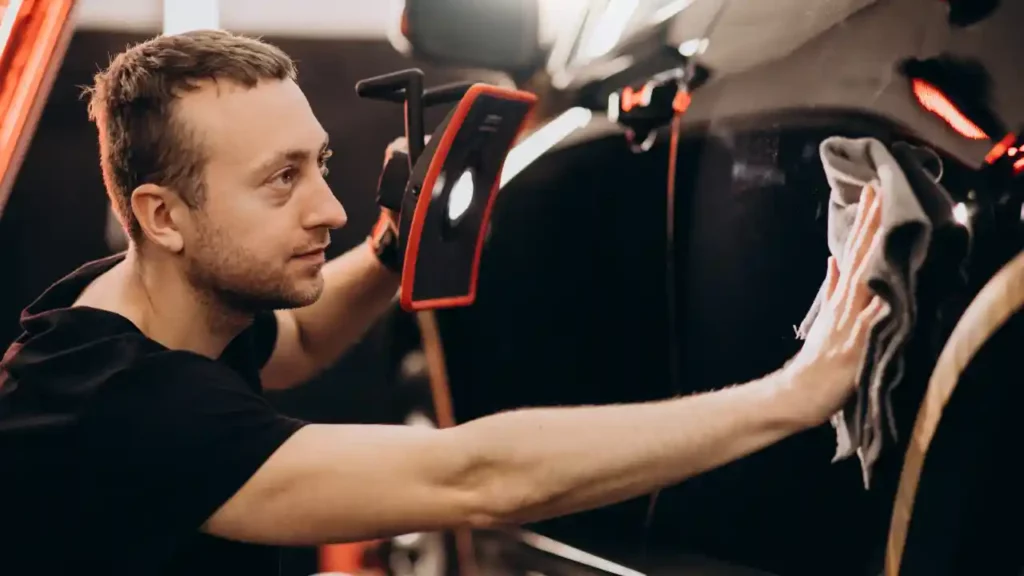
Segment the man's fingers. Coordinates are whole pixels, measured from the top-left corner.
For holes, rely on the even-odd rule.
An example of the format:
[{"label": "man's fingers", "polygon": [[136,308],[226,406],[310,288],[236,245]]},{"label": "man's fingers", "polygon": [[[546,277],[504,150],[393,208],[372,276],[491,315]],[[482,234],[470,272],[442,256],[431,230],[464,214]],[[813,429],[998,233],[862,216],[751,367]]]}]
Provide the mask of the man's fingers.
[{"label": "man's fingers", "polygon": [[878,233],[881,219],[881,202],[873,196],[866,205],[864,216],[861,221],[857,223],[851,231],[851,244],[847,262],[847,270],[856,270],[866,257],[870,244]]},{"label": "man's fingers", "polygon": [[868,306],[872,291],[867,284],[869,271],[868,267],[874,253],[881,248],[882,234],[876,234],[867,250],[864,258],[860,261],[857,269],[847,273],[845,278],[847,282],[843,299],[839,301],[838,306],[842,311],[839,325],[844,325],[858,315]]},{"label": "man's fingers", "polygon": [[385,164],[391,159],[396,152],[408,154],[408,144],[405,137],[400,137],[390,143],[387,147],[385,153]]},{"label": "man's fingers", "polygon": [[881,297],[876,295],[871,300],[867,307],[859,313],[857,321],[860,325],[859,329],[863,332],[865,338],[869,334],[871,329],[880,321],[888,315],[890,310],[889,306]]},{"label": "man's fingers", "polygon": [[876,234],[870,239],[870,243],[862,250],[863,254],[857,263],[857,267],[853,270],[850,278],[852,287],[852,291],[851,300],[858,311],[868,304],[867,297],[869,290],[867,286],[868,275],[869,271],[868,268],[875,255],[881,248],[883,238],[881,234]]},{"label": "man's fingers", "polygon": [[858,314],[853,327],[853,332],[850,344],[857,349],[861,349],[866,342],[871,330],[874,325],[888,314],[889,310],[888,306],[879,296],[875,296],[865,308]]},{"label": "man's fingers", "polygon": [[870,318],[870,325],[873,325],[886,318],[891,314],[891,306],[880,297],[876,296],[880,304],[873,314]]},{"label": "man's fingers", "polygon": [[[408,140],[404,137],[399,137],[390,143],[387,147],[385,153],[385,158],[384,163],[386,164],[397,151],[407,155],[409,154],[408,145]],[[425,144],[429,143],[432,135],[426,135],[424,142]]]},{"label": "man's fingers", "polygon": [[[837,297],[840,301],[847,300],[855,289],[857,284],[856,273],[869,258],[869,253],[872,243],[879,232],[881,217],[881,208],[880,203],[872,188],[868,187],[858,208],[858,212],[844,248],[845,259],[842,264]],[[858,309],[866,304],[862,296],[857,299],[859,303]]]}]

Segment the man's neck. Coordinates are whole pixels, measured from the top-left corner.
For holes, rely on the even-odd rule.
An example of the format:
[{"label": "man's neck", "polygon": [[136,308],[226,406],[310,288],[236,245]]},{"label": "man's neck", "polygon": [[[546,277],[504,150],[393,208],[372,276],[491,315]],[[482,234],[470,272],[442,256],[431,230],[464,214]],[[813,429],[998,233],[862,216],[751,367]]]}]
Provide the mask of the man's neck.
[{"label": "man's neck", "polygon": [[253,316],[228,309],[210,295],[199,292],[187,281],[178,267],[159,258],[141,258],[134,248],[128,251],[124,260],[99,279],[90,289],[94,288],[101,307],[123,315],[133,322],[148,337],[171,349],[188,350],[212,358],[219,357],[230,341],[251,323]]}]

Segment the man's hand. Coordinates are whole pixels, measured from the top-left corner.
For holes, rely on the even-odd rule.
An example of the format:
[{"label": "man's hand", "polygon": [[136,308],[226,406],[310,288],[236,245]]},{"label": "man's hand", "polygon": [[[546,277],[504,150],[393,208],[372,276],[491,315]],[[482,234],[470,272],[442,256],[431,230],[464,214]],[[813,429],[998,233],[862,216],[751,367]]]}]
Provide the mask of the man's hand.
[{"label": "man's hand", "polygon": [[[382,171],[396,154],[402,154],[407,157],[409,153],[408,148],[408,143],[406,137],[399,137],[390,143],[386,148],[382,167]],[[387,218],[397,229],[398,221],[398,214],[387,208],[381,206],[381,218]],[[431,136],[427,135],[424,142],[429,143]]]},{"label": "man's hand", "polygon": [[[382,171],[398,152],[408,157],[408,146],[406,138],[400,137],[390,143],[386,148],[382,167]],[[390,224],[394,226],[397,231],[398,223],[398,215],[391,210],[382,206],[381,208],[381,218],[387,218]]]},{"label": "man's hand", "polygon": [[379,216],[369,235],[369,242],[380,263],[388,269],[396,273],[401,273],[403,263],[398,249],[399,239],[400,214],[383,203],[396,208],[403,201],[402,196],[410,178],[411,170],[409,163],[407,142],[405,138],[398,138],[390,143],[386,148],[378,189]]},{"label": "man's hand", "polygon": [[855,221],[845,245],[842,268],[838,265],[835,257],[829,257],[826,281],[826,296],[823,305],[802,349],[786,368],[792,377],[792,384],[797,394],[796,401],[806,405],[808,422],[814,425],[822,423],[842,407],[846,400],[856,389],[860,369],[863,364],[867,343],[872,327],[889,313],[888,305],[877,295],[873,296],[867,284],[867,265],[873,253],[881,248],[882,235],[879,231],[881,206],[873,187],[866,187],[862,195]]}]

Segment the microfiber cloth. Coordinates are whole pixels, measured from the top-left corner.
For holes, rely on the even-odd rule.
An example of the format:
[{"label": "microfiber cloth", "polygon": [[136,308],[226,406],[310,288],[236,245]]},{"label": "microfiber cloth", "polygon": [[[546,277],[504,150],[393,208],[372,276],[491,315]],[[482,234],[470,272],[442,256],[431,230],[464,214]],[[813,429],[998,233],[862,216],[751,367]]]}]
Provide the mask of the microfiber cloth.
[{"label": "microfiber cloth", "polygon": [[[870,488],[871,472],[882,450],[885,429],[895,438],[896,428],[890,400],[892,391],[902,380],[904,369],[903,350],[914,327],[917,314],[915,293],[918,275],[927,257],[934,227],[952,219],[954,203],[937,182],[941,175],[941,160],[928,150],[903,143],[894,144],[891,150],[878,140],[870,138],[829,137],[821,143],[819,152],[831,190],[828,213],[828,247],[841,265],[844,245],[852,227],[861,195],[866,186],[873,186],[881,204],[882,249],[874,253],[868,262],[868,285],[889,305],[890,313],[872,328],[864,362],[859,373],[857,392],[831,420],[837,435],[837,450],[833,461],[843,460],[857,453],[860,459],[865,487]],[[824,284],[798,330],[798,337],[805,339],[823,303],[825,288]]]}]

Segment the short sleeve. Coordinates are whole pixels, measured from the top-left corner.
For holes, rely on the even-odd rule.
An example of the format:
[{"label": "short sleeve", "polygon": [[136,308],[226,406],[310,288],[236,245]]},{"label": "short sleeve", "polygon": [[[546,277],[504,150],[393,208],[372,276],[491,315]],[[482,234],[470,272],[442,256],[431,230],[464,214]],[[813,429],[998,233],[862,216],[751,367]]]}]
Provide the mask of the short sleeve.
[{"label": "short sleeve", "polygon": [[169,542],[198,530],[205,521],[247,482],[281,445],[306,423],[278,414],[262,396],[252,390],[240,376],[223,364],[189,353],[177,351],[159,354],[116,377],[97,397],[95,405],[82,421],[80,465],[85,481],[82,488],[93,499],[94,513],[113,514],[118,522],[141,531],[135,538],[165,538]]}]

